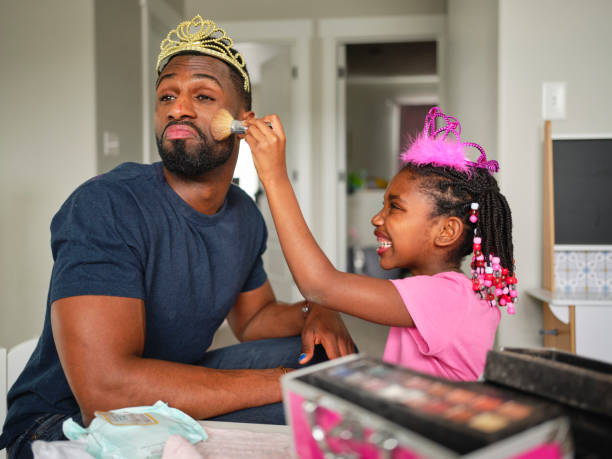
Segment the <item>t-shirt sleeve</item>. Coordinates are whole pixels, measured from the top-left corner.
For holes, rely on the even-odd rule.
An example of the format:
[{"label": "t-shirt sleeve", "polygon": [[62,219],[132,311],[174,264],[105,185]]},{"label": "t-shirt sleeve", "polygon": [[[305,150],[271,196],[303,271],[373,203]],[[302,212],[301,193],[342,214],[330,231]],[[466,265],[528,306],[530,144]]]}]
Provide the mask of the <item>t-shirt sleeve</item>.
[{"label": "t-shirt sleeve", "polygon": [[434,355],[446,348],[454,339],[463,321],[466,311],[466,304],[460,299],[464,297],[463,287],[458,280],[440,276],[414,276],[398,280],[392,280],[412,318],[415,324],[416,329],[410,329],[421,353],[428,355]]},{"label": "t-shirt sleeve", "polygon": [[268,233],[265,223],[261,214],[257,210],[257,217],[259,228],[258,235],[259,235],[256,252],[256,258],[248,277],[242,288],[242,292],[250,291],[260,287],[264,284],[267,279],[267,275],[264,269],[263,261],[262,257],[266,249]]},{"label": "t-shirt sleeve", "polygon": [[112,190],[109,185],[98,183],[94,179],[78,188],[65,203],[55,216],[51,225],[51,244],[54,261],[50,292],[50,302],[66,297],[82,295],[101,295],[137,298],[144,298],[144,290],[142,254],[133,235],[135,228],[131,216],[135,210],[129,207],[130,196],[123,196],[116,190]]}]

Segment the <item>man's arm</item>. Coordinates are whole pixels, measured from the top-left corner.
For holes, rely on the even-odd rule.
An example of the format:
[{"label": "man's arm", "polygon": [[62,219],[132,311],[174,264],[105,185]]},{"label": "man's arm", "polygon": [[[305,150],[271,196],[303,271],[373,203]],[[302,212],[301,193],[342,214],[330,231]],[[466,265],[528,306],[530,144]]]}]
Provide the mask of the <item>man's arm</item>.
[{"label": "man's arm", "polygon": [[81,409],[85,426],[92,420],[94,411],[115,409],[127,406],[153,405],[159,399],[197,419],[202,419],[241,409],[277,402],[282,399],[279,379],[283,371],[279,369],[249,370],[219,370],[190,365],[152,359],[142,358],[145,339],[145,310],[143,301],[138,299],[106,296],[76,296],[58,300],[53,303],[51,313],[53,334],[60,360],[68,381]]},{"label": "man's arm", "polygon": [[238,340],[242,342],[270,338],[277,338],[300,335],[304,324],[304,319],[301,307],[305,302],[298,303],[291,305],[277,301],[268,280],[262,286],[253,290],[241,293],[227,318],[229,324]]},{"label": "man's arm", "polygon": [[270,284],[267,280],[261,287],[241,294],[228,316],[228,322],[236,337],[241,341],[246,341],[269,338],[275,338],[302,335],[302,350],[307,356],[299,362],[306,363],[312,358],[315,344],[322,344],[326,351],[327,355],[330,359],[354,353],[354,344],[339,314],[318,305],[311,304],[309,314],[305,315],[301,308],[307,303],[303,301],[292,304],[288,304],[277,301]]}]

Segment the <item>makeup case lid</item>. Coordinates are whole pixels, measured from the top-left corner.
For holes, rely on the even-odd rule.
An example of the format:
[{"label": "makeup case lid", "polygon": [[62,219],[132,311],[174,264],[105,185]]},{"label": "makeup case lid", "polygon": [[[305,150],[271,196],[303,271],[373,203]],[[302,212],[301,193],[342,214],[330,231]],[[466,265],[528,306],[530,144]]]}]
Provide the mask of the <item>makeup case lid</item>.
[{"label": "makeup case lid", "polygon": [[612,419],[612,365],[604,362],[553,349],[505,348],[499,351],[488,351],[484,375],[485,381],[516,389],[570,406],[602,415]]}]

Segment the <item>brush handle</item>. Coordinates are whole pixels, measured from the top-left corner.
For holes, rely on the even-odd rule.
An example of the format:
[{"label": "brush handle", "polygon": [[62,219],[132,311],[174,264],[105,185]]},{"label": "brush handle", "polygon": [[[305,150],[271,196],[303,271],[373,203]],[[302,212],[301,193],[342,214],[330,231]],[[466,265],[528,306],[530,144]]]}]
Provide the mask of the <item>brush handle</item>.
[{"label": "brush handle", "polygon": [[[232,134],[245,134],[247,130],[247,128],[243,125],[241,121],[237,120],[233,120],[230,127],[230,130]],[[270,121],[265,123],[269,126],[268,127],[272,128]]]},{"label": "brush handle", "polygon": [[230,130],[232,134],[245,134],[247,129],[242,123],[241,121],[237,120],[232,120]]}]

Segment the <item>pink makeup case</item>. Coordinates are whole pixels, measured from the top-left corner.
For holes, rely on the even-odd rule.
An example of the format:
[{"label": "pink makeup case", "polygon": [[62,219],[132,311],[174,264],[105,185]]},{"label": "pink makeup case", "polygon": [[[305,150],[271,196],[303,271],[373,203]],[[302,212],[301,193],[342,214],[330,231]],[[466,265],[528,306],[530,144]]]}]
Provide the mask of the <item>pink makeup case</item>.
[{"label": "pink makeup case", "polygon": [[292,429],[294,444],[298,457],[306,459],[332,458],[385,458],[402,459],[425,458],[477,458],[552,459],[573,456],[573,447],[568,420],[558,406],[539,399],[482,383],[454,382],[420,373],[362,355],[352,355],[289,373],[282,378],[285,412]]}]

